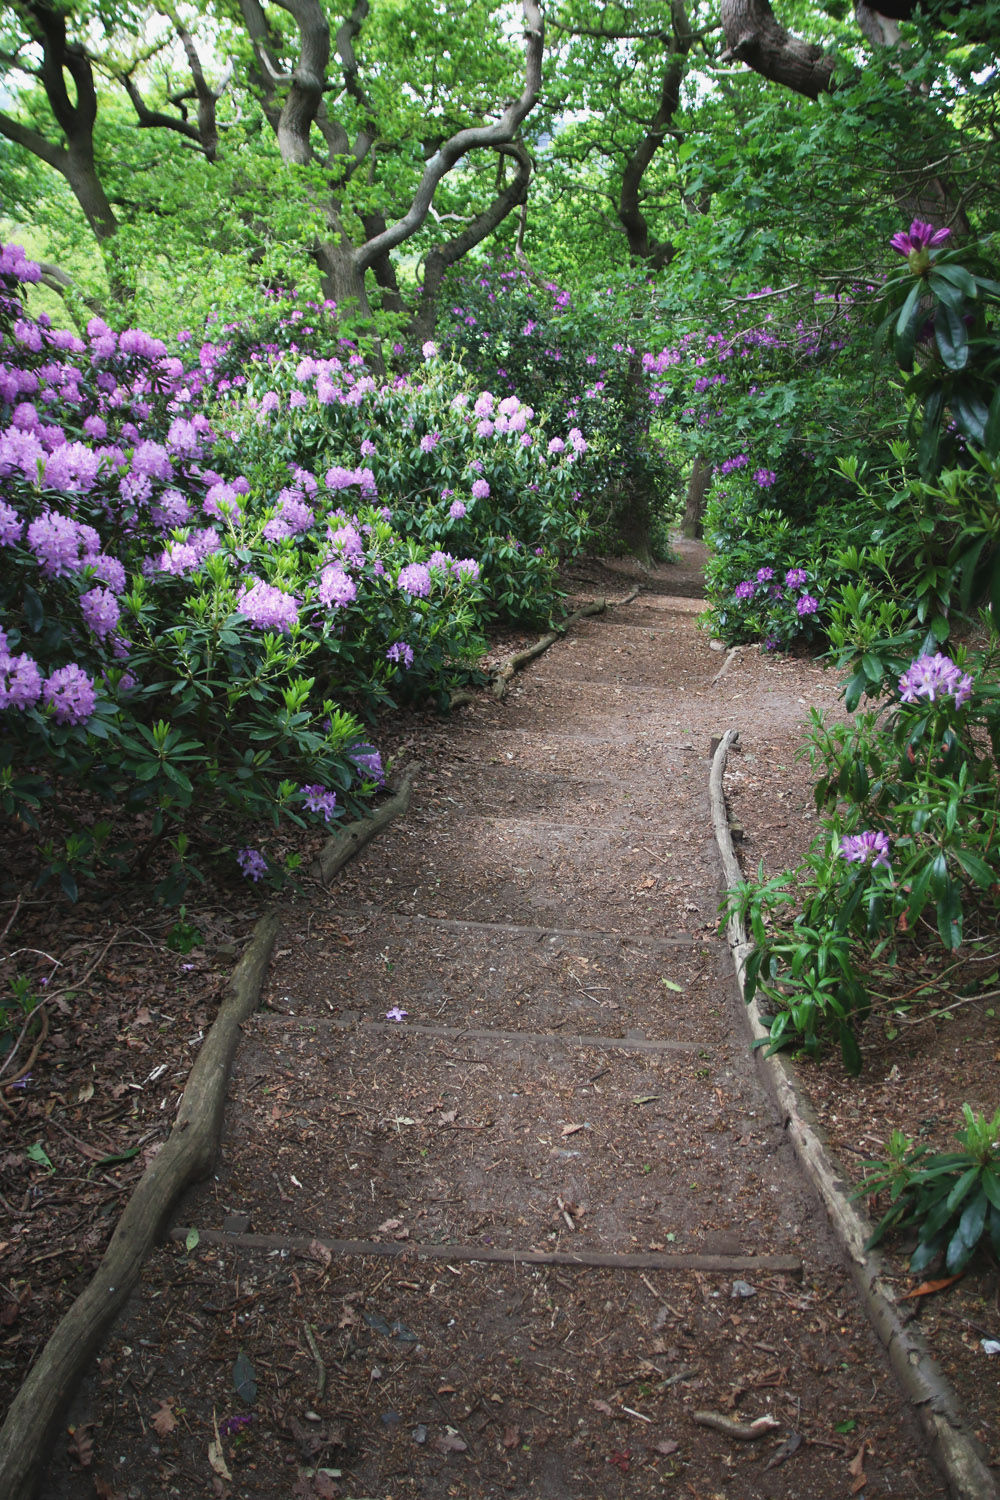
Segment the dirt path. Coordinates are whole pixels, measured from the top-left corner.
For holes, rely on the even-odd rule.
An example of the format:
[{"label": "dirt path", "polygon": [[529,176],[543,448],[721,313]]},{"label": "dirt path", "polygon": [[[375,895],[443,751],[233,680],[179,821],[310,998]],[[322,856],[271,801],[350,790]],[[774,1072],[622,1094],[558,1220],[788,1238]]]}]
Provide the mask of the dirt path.
[{"label": "dirt path", "polygon": [[[411,812],[347,868],[326,899],[288,907],[264,1010],[245,1028],[218,1177],[186,1201],[178,1223],[199,1233],[158,1253],[74,1413],[97,1455],[89,1468],[56,1467],[43,1494],[105,1497],[195,1496],[488,1497],[754,1497],[941,1496],[944,1492],[854,1297],[821,1213],[790,1152],[748,1052],[727,950],[715,933],[720,874],[707,808],[710,738],[750,717],[803,718],[794,673],[776,672],[766,703],[733,703],[722,657],[697,628],[693,569],[661,569],[637,600],[580,625],[518,680],[505,704],[482,699],[441,733],[440,753],[417,778]],[[764,1416],[768,1431],[749,1440],[744,1427]]]}]

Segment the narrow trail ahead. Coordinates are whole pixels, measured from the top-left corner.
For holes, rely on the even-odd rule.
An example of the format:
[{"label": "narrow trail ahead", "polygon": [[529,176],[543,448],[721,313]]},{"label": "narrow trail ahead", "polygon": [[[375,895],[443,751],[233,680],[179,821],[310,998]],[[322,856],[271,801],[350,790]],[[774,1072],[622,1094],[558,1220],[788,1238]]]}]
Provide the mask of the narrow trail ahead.
[{"label": "narrow trail ahead", "polygon": [[[418,775],[411,810],[338,877],[326,901],[288,910],[264,1010],[249,1023],[236,1065],[219,1176],[185,1201],[177,1221],[200,1232],[191,1255],[176,1243],[156,1255],[83,1400],[94,1409],[115,1405],[113,1493],[137,1497],[216,1492],[235,1496],[462,1497],[757,1497],[938,1496],[945,1493],[865,1321],[811,1190],[800,1174],[749,1053],[726,944],[715,934],[721,875],[707,807],[710,740],[751,712],[806,713],[800,702],[732,706],[720,657],[694,625],[700,601],[676,591],[678,570],[662,568],[636,600],[581,624],[518,679],[506,703],[481,700],[447,728],[442,756]],[[231,1484],[205,1459],[214,1409]],[[233,1391],[239,1356],[251,1364],[256,1390]],[[63,1470],[49,1493],[94,1494]],[[161,1433],[149,1418],[164,1403],[176,1422]],[[766,1431],[750,1439],[745,1426],[764,1416]]]}]

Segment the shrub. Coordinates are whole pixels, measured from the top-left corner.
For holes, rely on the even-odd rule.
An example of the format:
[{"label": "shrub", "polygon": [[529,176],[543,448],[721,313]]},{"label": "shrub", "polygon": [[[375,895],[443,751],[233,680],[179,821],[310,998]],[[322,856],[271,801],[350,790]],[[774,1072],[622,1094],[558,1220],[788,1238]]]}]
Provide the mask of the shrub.
[{"label": "shrub", "polygon": [[[557,599],[555,563],[588,535],[576,494],[587,464],[583,435],[555,450],[522,402],[469,392],[462,369],[432,357],[418,378],[379,386],[348,343],[335,357],[303,356],[292,346],[302,323],[278,317],[266,347],[224,328],[181,358],[140,329],[112,330],[95,318],[84,340],[25,315],[18,285],[38,272],[10,246],[0,250],[0,473],[5,485],[0,511],[0,807],[31,824],[65,785],[84,786],[104,807],[146,816],[148,838],[174,837],[177,896],[192,870],[187,831],[210,807],[246,822],[329,822],[364,803],[382,775],[362,726],[379,705],[400,697],[446,698],[481,650],[483,624],[498,609],[518,619],[547,619]],[[104,817],[46,851],[47,868],[73,897],[79,872],[137,857],[137,845],[113,850]],[[244,849],[243,873],[260,878],[259,852]]]}]

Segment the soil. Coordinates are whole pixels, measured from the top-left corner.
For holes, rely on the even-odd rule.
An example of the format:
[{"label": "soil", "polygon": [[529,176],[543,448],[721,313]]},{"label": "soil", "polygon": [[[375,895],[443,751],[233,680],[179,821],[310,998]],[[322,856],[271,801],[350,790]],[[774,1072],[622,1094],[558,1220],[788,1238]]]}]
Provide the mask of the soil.
[{"label": "soil", "polygon": [[[280,897],[282,927],[262,1008],[243,1029],[217,1174],[189,1195],[78,1393],[40,1492],[53,1500],[171,1496],[470,1497],[754,1497],[943,1496],[945,1489],[864,1315],[818,1202],[794,1160],[749,1047],[727,946],[718,935],[719,865],[707,808],[712,739],[739,727],[726,788],[745,869],[793,866],[816,829],[808,771],[795,757],[810,704],[840,713],[836,680],[813,661],[718,652],[698,623],[700,549],[682,543],[682,561],[647,574],[589,562],[569,578],[576,598],[640,596],[579,624],[516,679],[503,703],[485,693],[447,720],[409,714],[382,726],[398,765],[419,760],[410,809],[332,882]],[[178,924],[137,887],[71,909],[21,893],[6,904],[8,970],[45,980],[47,1030],[23,1080],[31,1034],[6,1072],[2,1115],[0,1393],[9,1400],[57,1320],[92,1273],[125,1198],[168,1131],[192,1059],[240,948],[270,893],[214,886],[184,914],[199,940],[185,953]],[[893,1125],[946,1142],[963,1100],[993,1111],[999,1054],[994,1017],[972,1003],[944,1018],[865,1036],[866,1074],[848,1081],[833,1056],[799,1074],[849,1172],[878,1150]],[[996,1463],[999,1364],[979,1342],[1000,1336],[996,1268],[976,1262],[963,1281],[912,1304]],[[905,1243],[891,1246],[890,1269],[905,1288]],[[522,644],[514,634],[494,646],[494,658]]]}]

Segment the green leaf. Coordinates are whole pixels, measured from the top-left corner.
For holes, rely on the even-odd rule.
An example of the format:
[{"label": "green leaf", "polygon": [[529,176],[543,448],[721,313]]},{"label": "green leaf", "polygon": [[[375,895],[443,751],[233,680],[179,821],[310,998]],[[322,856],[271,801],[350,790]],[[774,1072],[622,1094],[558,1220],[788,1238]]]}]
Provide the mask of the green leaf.
[{"label": "green leaf", "polygon": [[850,1026],[842,1023],[840,1027],[840,1042],[845,1071],[851,1076],[858,1076],[862,1070],[862,1057],[858,1043]]},{"label": "green leaf", "polygon": [[972,1166],[962,1173],[948,1194],[946,1201],[946,1206],[949,1213],[954,1213],[977,1181],[980,1170],[978,1166]]},{"label": "green leaf", "polygon": [[940,355],[946,367],[953,371],[959,371],[967,365],[969,356],[968,339],[966,327],[962,317],[952,308],[943,304],[939,307],[934,324],[935,338]]},{"label": "green leaf", "polygon": [[960,889],[948,875],[943,889],[936,902],[936,911],[938,930],[945,947],[951,951],[961,945],[963,926],[963,910]]},{"label": "green leaf", "polygon": [[952,412],[964,434],[978,444],[982,444],[985,439],[985,429],[989,411],[984,401],[975,392],[959,388],[953,391],[950,403]]},{"label": "green leaf", "polygon": [[185,1238],[185,1248],[188,1253],[192,1253],[197,1248],[200,1238],[199,1231],[195,1228],[190,1228]]},{"label": "green leaf", "polygon": [[26,1155],[29,1160],[45,1167],[50,1172],[54,1172],[55,1169],[41,1142],[40,1141],[33,1144],[26,1149]]},{"label": "green leaf", "polygon": [[919,311],[919,302],[923,289],[923,282],[917,277],[900,311],[895,327],[894,342],[895,356],[902,369],[907,370],[911,369]]},{"label": "green leaf", "polygon": [[942,279],[954,286],[967,298],[975,300],[977,293],[976,279],[967,269],[959,265],[943,264],[939,262],[933,267],[928,279],[932,289],[940,296],[940,289],[938,284]]},{"label": "green leaf", "polygon": [[996,458],[1000,453],[1000,387],[999,385],[991,401],[985,426],[983,439],[984,445],[990,455]]},{"label": "green leaf", "polygon": [[955,861],[976,884],[985,888],[990,886],[996,878],[995,873],[979,856],[964,848],[957,848],[952,851]]},{"label": "green leaf", "polygon": [[957,1229],[948,1246],[946,1257],[946,1267],[949,1273],[954,1273],[963,1269],[978,1244],[983,1232],[985,1225],[988,1202],[984,1193],[980,1191],[967,1205],[962,1215]]},{"label": "green leaf", "polygon": [[992,1205],[1000,1212],[1000,1182],[993,1168],[987,1166],[982,1171],[982,1189]]}]

